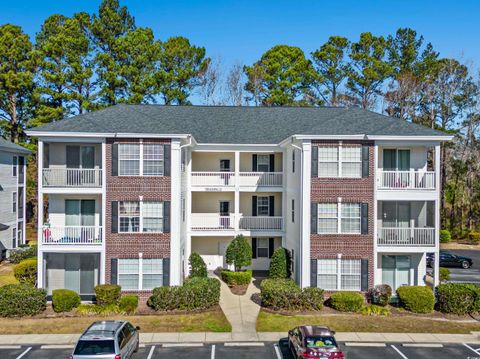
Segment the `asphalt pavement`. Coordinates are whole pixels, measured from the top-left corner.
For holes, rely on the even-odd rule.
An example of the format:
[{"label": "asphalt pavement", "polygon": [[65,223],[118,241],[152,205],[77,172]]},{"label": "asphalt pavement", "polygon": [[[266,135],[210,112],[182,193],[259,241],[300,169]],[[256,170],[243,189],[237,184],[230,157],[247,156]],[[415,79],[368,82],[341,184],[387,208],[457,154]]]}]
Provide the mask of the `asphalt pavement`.
[{"label": "asphalt pavement", "polygon": [[458,267],[449,267],[451,275],[450,282],[462,282],[475,283],[480,284],[480,251],[476,250],[447,250],[447,252],[458,255],[463,256],[470,257],[473,261],[473,265],[469,269],[465,269]]}]

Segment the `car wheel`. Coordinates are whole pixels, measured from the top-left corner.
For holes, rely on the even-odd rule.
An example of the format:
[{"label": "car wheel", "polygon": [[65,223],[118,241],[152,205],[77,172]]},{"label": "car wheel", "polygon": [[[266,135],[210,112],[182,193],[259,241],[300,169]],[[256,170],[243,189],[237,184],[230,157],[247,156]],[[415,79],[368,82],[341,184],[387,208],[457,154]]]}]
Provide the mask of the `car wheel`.
[{"label": "car wheel", "polygon": [[461,265],[463,269],[468,269],[470,267],[470,263],[467,261],[462,261]]}]

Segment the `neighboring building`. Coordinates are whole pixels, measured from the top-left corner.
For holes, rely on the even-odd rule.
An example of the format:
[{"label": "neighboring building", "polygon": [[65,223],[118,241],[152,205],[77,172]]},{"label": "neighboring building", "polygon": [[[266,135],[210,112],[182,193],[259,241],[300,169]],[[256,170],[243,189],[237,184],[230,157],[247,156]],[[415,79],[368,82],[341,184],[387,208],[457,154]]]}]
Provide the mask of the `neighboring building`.
[{"label": "neighboring building", "polygon": [[[125,291],[137,291],[144,297],[156,286],[181,284],[188,271],[188,258],[192,250],[202,255],[210,270],[223,265],[226,248],[235,235],[244,234],[252,244],[254,270],[267,270],[274,249],[283,246],[293,251],[295,280],[304,287],[318,286],[328,290],[364,290],[376,284],[387,283],[396,288],[405,284],[425,284],[426,253],[439,251],[440,142],[451,140],[451,136],[415,124],[356,108],[225,107],[133,105],[119,105],[29,130],[28,134],[38,138],[39,190],[39,286],[51,289],[67,287],[90,298],[97,283],[119,283]],[[48,224],[42,222],[44,199],[48,198]],[[434,271],[438,284],[438,262]]]},{"label": "neighboring building", "polygon": [[31,152],[25,148],[10,142],[0,137],[0,260],[7,258],[9,250],[16,248],[21,244],[25,244],[25,215],[26,167],[26,158]]}]

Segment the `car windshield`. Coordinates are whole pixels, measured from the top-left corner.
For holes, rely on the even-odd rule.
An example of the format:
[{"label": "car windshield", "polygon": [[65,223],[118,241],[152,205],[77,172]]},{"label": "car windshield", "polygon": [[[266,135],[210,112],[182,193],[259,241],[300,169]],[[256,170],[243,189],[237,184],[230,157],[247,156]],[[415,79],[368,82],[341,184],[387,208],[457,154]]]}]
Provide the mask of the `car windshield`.
[{"label": "car windshield", "polygon": [[330,336],[317,336],[313,337],[306,337],[306,340],[305,338],[307,348],[329,348],[336,347],[336,343],[334,338]]},{"label": "car windshield", "polygon": [[115,354],[114,340],[80,340],[77,345],[74,352],[75,355],[96,355],[111,354]]}]

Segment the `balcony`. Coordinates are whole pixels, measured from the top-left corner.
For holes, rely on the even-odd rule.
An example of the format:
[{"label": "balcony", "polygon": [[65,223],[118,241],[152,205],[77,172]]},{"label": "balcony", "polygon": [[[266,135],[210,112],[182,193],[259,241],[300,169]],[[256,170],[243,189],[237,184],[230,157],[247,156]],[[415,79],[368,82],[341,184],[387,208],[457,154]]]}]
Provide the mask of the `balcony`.
[{"label": "balcony", "polygon": [[191,216],[191,229],[200,231],[207,230],[233,230],[235,224],[234,219],[234,215],[223,216],[217,213],[193,213]]},{"label": "balcony", "polygon": [[421,247],[435,247],[435,228],[423,228],[405,227],[407,228],[379,227],[378,232],[377,245],[387,247],[393,246],[396,247],[408,247],[412,246]]},{"label": "balcony", "polygon": [[97,168],[93,169],[65,168],[43,168],[43,187],[78,188],[100,188],[102,185],[102,169]]},{"label": "balcony", "polygon": [[268,187],[281,187],[283,178],[283,172],[239,172],[239,186],[246,186],[259,187],[263,186]]},{"label": "balcony", "polygon": [[44,226],[42,233],[42,244],[47,245],[102,245],[102,227],[98,226]]},{"label": "balcony", "polygon": [[239,172],[237,176],[234,172],[198,172],[191,172],[191,187],[233,187],[236,185],[247,187],[281,187],[283,182],[283,172]]},{"label": "balcony", "polygon": [[209,187],[234,186],[235,184],[235,177],[234,172],[191,172],[191,186]]},{"label": "balcony", "polygon": [[433,190],[436,188],[435,177],[435,172],[431,171],[389,171],[377,170],[377,179],[378,189],[383,190]]},{"label": "balcony", "polygon": [[242,230],[268,231],[281,231],[283,228],[283,218],[279,216],[278,217],[270,216],[246,216],[240,218],[239,227]]}]

